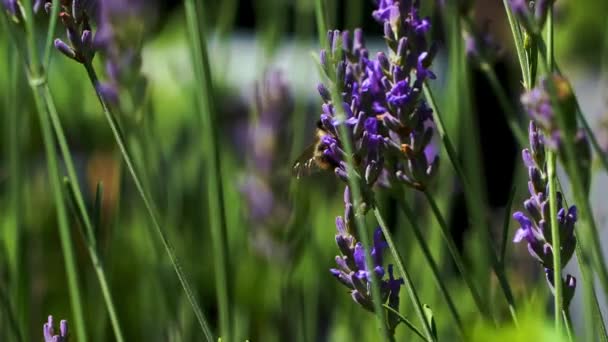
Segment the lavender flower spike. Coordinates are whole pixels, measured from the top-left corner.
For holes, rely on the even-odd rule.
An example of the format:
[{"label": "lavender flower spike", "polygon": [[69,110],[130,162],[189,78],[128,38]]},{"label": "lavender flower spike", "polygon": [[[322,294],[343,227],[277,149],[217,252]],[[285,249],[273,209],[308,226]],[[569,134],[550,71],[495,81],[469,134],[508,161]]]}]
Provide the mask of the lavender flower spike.
[{"label": "lavender flower spike", "polygon": [[[383,302],[388,301],[390,306],[398,310],[398,297],[401,285],[403,284],[403,278],[395,279],[393,275],[392,265],[388,266],[389,279],[382,279],[386,273],[383,263],[382,255],[388,244],[384,241],[381,229],[378,227],[374,232],[372,249],[370,253],[372,269],[367,269],[366,258],[366,251],[363,247],[349,231],[347,223],[342,217],[337,217],[336,222],[337,233],[336,236],[336,242],[340,250],[342,255],[336,256],[336,261],[337,267],[330,270],[333,275],[344,285],[348,288],[354,301],[367,310],[373,312],[374,308],[371,290],[371,283],[373,278],[372,274],[373,272],[380,281],[381,298]],[[344,215],[349,215],[347,205],[347,213]]]},{"label": "lavender flower spike", "polygon": [[54,321],[52,315],[48,315],[48,320],[43,326],[43,334],[45,342],[68,342],[68,325],[66,320],[60,320],[60,331],[59,335],[56,335],[54,329]]},{"label": "lavender flower spike", "polygon": [[[568,208],[563,206],[561,193],[557,191],[557,221],[560,232],[560,251],[554,251],[551,230],[551,223],[549,217],[549,200],[548,196],[549,190],[547,178],[545,151],[545,138],[543,134],[532,120],[529,126],[529,134],[530,148],[522,150],[522,157],[525,165],[528,169],[529,180],[528,184],[530,198],[524,201],[525,212],[518,211],[513,214],[513,218],[518,221],[520,227],[516,232],[513,242],[517,243],[526,241],[530,255],[539,262],[545,269],[550,288],[553,290],[553,274],[554,270],[553,261],[553,253],[559,252],[564,266],[572,259],[576,246],[576,238],[574,234],[574,228],[577,218],[577,211],[575,205]],[[564,306],[568,304],[574,293],[576,281],[571,275],[567,275],[564,284],[565,293],[564,298]]]}]

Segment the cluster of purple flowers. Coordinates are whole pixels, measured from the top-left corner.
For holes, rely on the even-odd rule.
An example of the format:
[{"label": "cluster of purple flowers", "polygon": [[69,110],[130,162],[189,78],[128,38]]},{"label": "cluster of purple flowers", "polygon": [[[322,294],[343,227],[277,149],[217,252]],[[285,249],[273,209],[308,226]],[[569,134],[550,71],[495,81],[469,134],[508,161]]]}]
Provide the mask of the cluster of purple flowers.
[{"label": "cluster of purple flowers", "polygon": [[[386,247],[380,228],[375,231],[371,253],[373,270],[367,269],[365,262],[366,251],[360,242],[352,235],[355,215],[362,215],[372,202],[370,188],[376,184],[388,184],[398,181],[419,190],[424,190],[438,170],[438,158],[431,143],[434,130],[432,111],[421,97],[424,82],[435,77],[430,67],[436,52],[435,47],[427,42],[426,36],[430,28],[430,20],[419,17],[419,1],[405,0],[401,1],[381,0],[371,15],[384,26],[384,36],[389,49],[388,55],[380,51],[372,58],[365,46],[362,30],[357,29],[352,36],[349,32],[329,31],[330,50],[321,50],[320,61],[322,69],[340,98],[331,97],[330,87],[320,84],[318,89],[323,101],[320,128],[328,133],[321,138],[320,147],[325,162],[332,167],[340,179],[348,181],[347,165],[340,133],[340,128],[346,128],[347,136],[352,142],[356,179],[362,188],[364,205],[354,209],[348,186],[345,191],[345,215],[336,220],[337,233],[336,241],[342,255],[336,257],[337,268],[330,270],[350,291],[355,302],[368,310],[373,311],[371,292],[372,271],[381,279],[386,274],[381,253]],[[393,277],[392,266],[388,265],[388,280],[381,280],[381,300],[397,310],[399,290],[404,281]],[[396,317],[389,315],[388,326],[392,329],[396,323]]]},{"label": "cluster of purple flowers", "polygon": [[56,335],[54,329],[54,321],[52,316],[50,315],[47,322],[43,326],[43,334],[45,342],[68,342],[68,325],[66,320],[60,320],[60,331],[59,335]]},{"label": "cluster of purple flowers", "polygon": [[[329,79],[334,80],[340,94],[340,104],[336,104],[327,87],[319,84],[319,92],[324,102],[320,121],[323,129],[330,133],[322,138],[323,153],[341,179],[346,180],[347,176],[344,154],[339,136],[339,126],[344,125],[353,143],[355,164],[359,175],[364,175],[361,184],[371,187],[385,171],[390,180],[397,180],[422,191],[438,169],[438,157],[429,153],[434,127],[431,110],[421,98],[423,82],[436,76],[429,69],[436,50],[427,43],[426,35],[430,28],[429,19],[419,17],[419,1],[396,1],[384,0],[379,2],[378,7],[373,13],[373,17],[384,25],[385,39],[389,48],[389,55],[379,51],[375,58],[371,58],[365,46],[361,30],[355,30],[353,39],[349,32],[329,31],[328,38],[331,43],[330,51],[321,50],[320,59],[322,68]],[[346,117],[341,119],[337,111],[343,111]]]},{"label": "cluster of purple flowers", "polygon": [[[555,253],[552,242],[549,202],[549,190],[547,178],[545,147],[545,137],[533,120],[529,127],[529,137],[530,147],[523,150],[522,155],[524,163],[528,170],[529,179],[528,186],[530,198],[524,201],[525,212],[515,212],[513,218],[519,222],[520,226],[514,238],[514,242],[527,241],[529,253],[545,268],[546,277],[553,289],[554,281],[553,253]],[[574,234],[574,228],[577,218],[576,206],[564,207],[561,193],[557,192],[557,218],[560,234],[560,254],[563,265],[567,264],[572,257],[576,246],[576,238]],[[564,305],[567,307],[574,294],[576,279],[568,274],[563,281],[564,295]]]},{"label": "cluster of purple flowers", "polygon": [[[69,44],[59,39],[55,39],[55,47],[66,56],[80,63],[91,63],[95,53],[93,46],[93,35],[91,26],[91,22],[94,18],[97,6],[97,1],[77,1],[62,0],[60,4],[59,18],[66,29]],[[37,12],[44,3],[44,8],[47,13],[51,13],[52,1],[47,0],[45,1],[37,1],[34,8]]]},{"label": "cluster of purple flowers", "polygon": [[[368,269],[366,262],[366,252],[364,247],[351,233],[354,229],[354,211],[350,192],[347,185],[344,194],[345,210],[344,217],[336,217],[336,223],[337,233],[335,237],[337,245],[342,255],[335,256],[337,267],[330,270],[335,277],[348,288],[354,301],[370,312],[374,311],[371,286],[372,282],[372,271],[380,281],[380,289],[381,299],[383,303],[388,301],[388,305],[398,311],[400,286],[404,284],[403,278],[395,278],[393,274],[393,266],[389,264],[386,272],[383,263],[383,251],[387,248],[387,244],[384,240],[381,228],[376,228],[373,237],[373,244],[370,254],[372,261],[373,269]],[[389,313],[387,321],[389,330],[395,329],[399,318]],[[387,272],[388,274],[388,279],[382,279]]]}]

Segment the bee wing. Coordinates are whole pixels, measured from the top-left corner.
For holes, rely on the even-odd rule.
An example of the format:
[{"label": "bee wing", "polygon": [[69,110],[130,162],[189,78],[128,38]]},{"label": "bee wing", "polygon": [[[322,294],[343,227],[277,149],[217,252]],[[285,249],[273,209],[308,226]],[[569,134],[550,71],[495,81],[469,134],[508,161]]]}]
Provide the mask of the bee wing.
[{"label": "bee wing", "polygon": [[311,144],[303,151],[293,164],[292,169],[292,175],[298,179],[303,176],[308,176],[316,171],[320,170],[315,161],[315,156],[316,144]]}]

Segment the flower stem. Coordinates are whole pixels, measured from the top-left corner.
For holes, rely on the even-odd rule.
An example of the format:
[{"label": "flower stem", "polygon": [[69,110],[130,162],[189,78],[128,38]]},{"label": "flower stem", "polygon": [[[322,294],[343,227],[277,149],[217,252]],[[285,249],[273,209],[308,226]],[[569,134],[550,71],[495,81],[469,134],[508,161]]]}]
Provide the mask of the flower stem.
[{"label": "flower stem", "polygon": [[561,272],[562,267],[561,262],[561,248],[559,228],[557,218],[557,206],[556,169],[556,156],[554,152],[547,148],[547,171],[549,192],[550,214],[550,222],[552,238],[553,260],[554,284],[554,299],[555,321],[556,332],[561,336],[563,333],[562,329],[563,329],[562,311],[564,310],[563,305],[563,292]]},{"label": "flower stem", "polygon": [[441,278],[438,266],[436,262],[433,259],[432,253],[425,240],[413,210],[403,198],[396,199],[412,228],[416,241],[421,248],[424,256],[431,270],[434,279],[448,306],[448,308],[459,332],[462,338],[466,337],[462,322],[458,312],[450,294],[449,293],[444,282]]},{"label": "flower stem", "polygon": [[403,323],[407,326],[418,336],[424,341],[430,342],[417,327],[410,321],[406,318],[399,312],[393,308],[386,304],[384,304],[381,306],[389,312],[397,316],[400,320]]},{"label": "flower stem", "polygon": [[400,272],[403,277],[408,294],[414,305],[414,308],[422,323],[427,337],[430,341],[434,341],[435,337],[426,318],[416,290],[412,280],[406,268],[401,255],[397,249],[391,235],[378,207],[374,206],[373,212],[381,228],[395,262]]},{"label": "flower stem", "polygon": [[216,122],[214,117],[215,109],[214,99],[216,95],[214,92],[204,24],[200,19],[205,12],[202,1],[187,0],[185,4],[186,18],[188,26],[193,65],[195,72],[198,111],[201,118],[202,143],[205,148],[204,152],[206,169],[207,202],[214,261],[216,293],[218,304],[220,332],[223,340],[231,341],[229,291],[230,283],[228,279],[227,265],[230,265],[226,237],[226,215],[224,205],[224,197],[220,154]]},{"label": "flower stem", "polygon": [[[60,239],[64,256],[65,267],[68,280],[68,288],[75,326],[76,336],[83,340],[87,339],[80,289],[78,282],[78,272],[71,239],[69,225],[58,168],[58,160],[47,110],[42,99],[41,86],[46,83],[46,77],[39,64],[38,51],[35,40],[35,23],[33,16],[32,4],[31,0],[24,0],[26,33],[27,49],[23,54],[27,59],[24,63],[38,116],[47,160],[47,169],[53,197],[55,203]],[[8,25],[8,30],[12,31],[12,25]],[[15,46],[20,47],[19,43],[15,41]]]},{"label": "flower stem", "polygon": [[[61,243],[65,261],[66,272],[68,280],[68,288],[70,295],[70,300],[74,317],[74,323],[76,334],[78,340],[86,340],[87,337],[82,304],[76,261],[74,254],[69,225],[62,187],[58,169],[58,158],[55,149],[55,145],[47,111],[42,100],[43,96],[39,87],[31,83],[35,105],[38,113],[47,159],[47,165],[51,189],[55,203]],[[31,77],[30,75],[30,80],[35,80],[37,76]]]},{"label": "flower stem", "polygon": [[448,249],[455,263],[457,268],[463,277],[463,278],[480,313],[486,317],[490,317],[490,314],[485,307],[477,289],[474,284],[472,279],[465,267],[461,256],[455,244],[448,227],[447,223],[443,217],[434,199],[428,190],[424,190],[424,194],[439,224],[444,240],[448,247]]},{"label": "flower stem", "polygon": [[513,37],[522,74],[523,85],[525,89],[530,89],[532,86],[531,81],[531,77],[528,65],[529,65],[524,46],[522,33],[519,25],[515,19],[513,14],[510,9],[509,0],[503,0],[503,3]]},{"label": "flower stem", "polygon": [[213,335],[200,307],[198,304],[191,286],[185,275],[173,248],[159,223],[152,203],[144,189],[142,184],[135,170],[129,151],[127,150],[123,134],[119,128],[117,119],[110,110],[98,88],[99,82],[96,74],[91,64],[88,63],[84,65],[90,80],[95,90],[107,121],[110,127],[125,163],[138,192],[151,219],[154,230],[161,241],[167,253],[178,278],[187,298],[194,312],[201,329],[205,336],[206,340],[210,342],[214,341]]},{"label": "flower stem", "polygon": [[57,111],[48,86],[46,83],[41,91],[43,100],[48,109],[50,118],[67,171],[71,191],[69,194],[85,231],[85,239],[90,257],[98,279],[115,337],[118,342],[124,341],[115,307],[112,298],[105,274],[104,268],[97,251],[95,236],[93,229],[93,224],[85,204],[79,184],[72,157],[67,142]]}]

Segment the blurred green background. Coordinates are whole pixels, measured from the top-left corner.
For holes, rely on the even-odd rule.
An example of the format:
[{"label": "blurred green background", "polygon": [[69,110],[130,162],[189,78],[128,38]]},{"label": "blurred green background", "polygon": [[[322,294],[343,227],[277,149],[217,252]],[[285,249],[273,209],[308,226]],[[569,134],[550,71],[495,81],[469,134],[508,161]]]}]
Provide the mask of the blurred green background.
[{"label": "blurred green background", "polygon": [[[299,152],[312,141],[313,127],[321,108],[315,85],[320,81],[313,57],[319,49],[312,1],[257,0],[250,3],[233,0],[207,3],[208,12],[203,19],[210,35],[211,68],[216,94],[216,108],[228,243],[228,288],[233,341],[375,341],[378,335],[373,315],[360,309],[329,272],[336,254],[334,218],[343,212],[342,187],[331,174],[317,174],[296,181],[291,175],[291,167]],[[158,239],[151,232],[148,217],[129,177],[84,70],[78,65],[54,52],[49,75],[50,88],[62,120],[89,208],[94,206],[96,185],[102,181],[104,189],[100,227],[95,231],[125,337],[130,341],[192,341],[201,339],[194,316]],[[136,166],[151,194],[163,226],[195,288],[197,296],[215,332],[218,326],[213,262],[204,171],[205,167],[195,103],[196,93],[182,3],[168,1],[158,6],[155,20],[144,41],[142,72],[149,81],[143,106],[122,118]],[[47,178],[44,151],[32,95],[15,49],[3,31],[0,37],[0,123],[0,283],[27,342],[41,340],[41,328],[48,314],[71,320],[63,258],[58,237],[54,207]],[[505,323],[498,333],[489,322],[477,321],[473,305],[445,250],[434,219],[414,194],[408,194],[417,204],[415,209],[450,289],[476,341],[555,340],[544,319],[549,315],[550,296],[537,266],[526,254],[524,246],[508,247],[508,275],[521,311],[519,332]],[[557,1],[556,43],[558,60],[577,88],[601,92],[582,105],[599,134],[608,135],[599,123],[606,116],[608,24],[608,1],[585,0],[573,2]],[[501,230],[511,183],[500,179],[512,179],[519,185],[514,208],[526,194],[519,154],[505,124],[495,129],[486,122],[499,115],[495,98],[472,99],[482,130],[502,130],[505,141],[483,141],[500,150],[504,146],[506,154],[483,151],[494,226],[487,229],[495,234]],[[243,137],[258,124],[254,87],[271,70],[281,70],[292,95],[293,109],[273,132],[272,170],[260,176],[253,159],[255,145]],[[457,339],[445,307],[403,216],[387,194],[379,195],[399,247],[409,265],[423,302],[432,307],[442,341]],[[112,332],[78,222],[72,211],[70,221],[80,277],[89,341],[113,341]],[[443,169],[435,191],[445,214],[451,217],[452,229],[473,269],[484,259],[468,231],[462,196],[446,157],[442,155]],[[490,20],[490,29],[504,50],[496,68],[516,104],[519,90],[519,76],[502,5],[479,0],[475,6],[476,21]],[[340,29],[364,28],[370,51],[382,50],[381,29],[371,18],[372,1],[326,1],[330,27]],[[434,35],[440,42],[440,55],[434,68],[439,76],[434,83],[442,108],[451,108],[459,89],[450,68],[450,28],[432,2],[423,1],[424,10],[434,21]],[[273,198],[271,215],[257,221],[252,213],[252,203],[243,192],[243,185],[251,174],[259,176]],[[480,275],[497,316],[508,323],[508,309],[493,277]],[[464,150],[462,119],[446,111],[448,128],[457,138],[459,150]],[[0,341],[14,340],[8,328],[8,306],[0,312]],[[401,312],[407,317],[414,317],[411,302],[402,294]],[[397,330],[397,341],[417,338],[402,325]],[[475,70],[471,70],[473,89],[483,89]],[[40,28],[47,24],[44,16],[36,17]],[[96,58],[96,66],[103,71],[103,60]],[[502,170],[492,170],[493,162],[503,165]],[[252,202],[267,200],[261,196]]]}]

